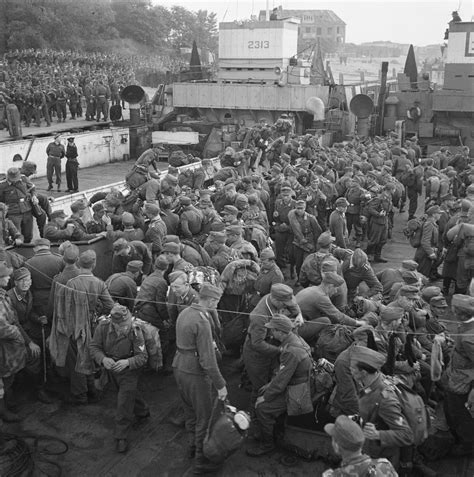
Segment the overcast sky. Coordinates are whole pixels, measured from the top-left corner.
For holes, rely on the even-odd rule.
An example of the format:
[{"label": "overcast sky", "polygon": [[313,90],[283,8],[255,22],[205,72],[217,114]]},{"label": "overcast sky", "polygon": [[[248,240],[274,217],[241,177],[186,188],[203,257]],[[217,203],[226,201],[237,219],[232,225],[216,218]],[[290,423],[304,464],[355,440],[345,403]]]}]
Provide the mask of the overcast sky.
[{"label": "overcast sky", "polygon": [[[331,9],[347,24],[346,31],[346,41],[356,43],[372,41],[389,41],[401,43],[412,43],[417,46],[424,46],[430,44],[439,44],[443,42],[444,33],[453,10],[458,10],[463,21],[470,21],[473,13],[473,6],[474,0],[451,0],[439,1],[417,0],[398,0],[376,1],[344,0],[323,1],[313,0],[268,0],[270,9],[277,6],[282,5],[284,9]],[[181,5],[190,10],[206,10],[216,12],[218,22],[249,18],[252,14],[257,15],[259,11],[266,9],[266,0],[151,0],[156,4],[160,4],[167,7],[174,5]]]}]

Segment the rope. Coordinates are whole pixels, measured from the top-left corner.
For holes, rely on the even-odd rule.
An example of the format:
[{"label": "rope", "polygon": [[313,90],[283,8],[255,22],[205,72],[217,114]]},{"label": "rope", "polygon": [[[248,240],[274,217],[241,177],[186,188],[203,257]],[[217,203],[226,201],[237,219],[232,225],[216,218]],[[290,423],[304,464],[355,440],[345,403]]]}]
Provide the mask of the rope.
[{"label": "rope", "polygon": [[[34,475],[50,477],[60,477],[62,474],[62,469],[60,465],[46,457],[64,455],[69,449],[68,444],[61,439],[46,435],[25,434],[21,435],[17,435],[5,433],[0,433],[0,475],[4,475],[10,477],[14,477],[26,475],[25,472],[29,471],[27,475]],[[27,441],[32,441],[29,445]]]},{"label": "rope", "polygon": [[[248,316],[268,318],[268,314],[260,314],[252,312],[246,312],[233,310],[229,310],[217,308],[216,309],[217,312],[232,313],[239,313],[237,314]],[[58,286],[63,287],[69,290],[74,290],[76,293],[83,294],[90,296],[95,296],[100,297],[101,295],[86,292],[86,291],[77,290],[64,284],[55,284]],[[164,305],[168,305],[168,302],[157,301],[153,300],[141,300],[140,298],[140,303],[144,303]],[[29,266],[34,270],[46,278],[51,279],[43,271],[36,268],[37,267]],[[449,333],[449,336],[474,336],[474,334],[456,333]],[[430,333],[416,332],[410,332],[411,334],[421,336],[425,336]],[[329,326],[334,326],[334,323],[319,323],[320,325]],[[438,320],[448,323],[454,323],[448,320]],[[311,323],[311,321],[306,321],[304,322]],[[90,275],[96,277],[94,275]]]}]

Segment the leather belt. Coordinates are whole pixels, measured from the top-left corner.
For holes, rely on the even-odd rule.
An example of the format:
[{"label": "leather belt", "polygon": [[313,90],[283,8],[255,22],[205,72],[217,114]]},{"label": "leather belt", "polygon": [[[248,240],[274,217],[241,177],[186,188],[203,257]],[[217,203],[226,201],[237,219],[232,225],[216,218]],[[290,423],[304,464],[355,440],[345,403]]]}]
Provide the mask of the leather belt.
[{"label": "leather belt", "polygon": [[177,348],[177,351],[182,354],[192,355],[196,357],[198,357],[199,356],[197,350],[193,349],[185,349]]}]

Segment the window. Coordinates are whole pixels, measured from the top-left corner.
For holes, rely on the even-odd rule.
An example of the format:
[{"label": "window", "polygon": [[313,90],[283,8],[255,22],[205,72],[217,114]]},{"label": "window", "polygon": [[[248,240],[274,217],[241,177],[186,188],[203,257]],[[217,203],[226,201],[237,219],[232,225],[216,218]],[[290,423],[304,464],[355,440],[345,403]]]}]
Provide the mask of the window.
[{"label": "window", "polygon": [[307,33],[311,33],[312,29],[311,27],[305,27],[305,32]]},{"label": "window", "polygon": [[316,34],[320,36],[322,33],[322,29],[321,27],[317,27],[316,30]]},{"label": "window", "polygon": [[311,15],[303,15],[303,22],[307,23],[315,21],[314,20],[312,15]]},{"label": "window", "polygon": [[328,27],[327,29],[327,33],[328,35],[332,35],[333,31],[333,28],[332,27]]},{"label": "window", "polygon": [[340,32],[340,27],[337,27],[337,34],[341,33]]}]

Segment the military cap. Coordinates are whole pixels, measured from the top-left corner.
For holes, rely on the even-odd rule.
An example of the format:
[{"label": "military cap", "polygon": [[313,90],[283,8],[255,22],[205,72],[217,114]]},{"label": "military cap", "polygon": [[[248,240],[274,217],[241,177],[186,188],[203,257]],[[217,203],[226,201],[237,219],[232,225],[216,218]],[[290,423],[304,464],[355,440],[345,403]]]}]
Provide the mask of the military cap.
[{"label": "military cap", "polygon": [[112,308],[110,312],[110,316],[113,321],[117,322],[121,322],[125,320],[129,315],[130,311],[127,307],[116,303]]},{"label": "military cap", "polygon": [[436,286],[429,286],[424,288],[421,292],[421,298],[428,303],[430,302],[431,298],[441,295],[441,288]]},{"label": "military cap", "polygon": [[366,253],[361,249],[360,248],[356,248],[352,256],[352,262],[355,267],[361,267],[366,264],[368,263],[368,257]]},{"label": "military cap", "polygon": [[50,215],[50,220],[54,220],[58,218],[66,218],[67,216],[64,211],[65,210],[55,210],[57,211],[53,211]]},{"label": "military cap", "polygon": [[128,261],[127,268],[126,266],[127,271],[136,272],[141,272],[143,267],[143,262],[140,260],[133,260],[129,262]]},{"label": "military cap", "polygon": [[251,181],[251,177],[249,176],[244,176],[243,178],[242,176],[241,182],[244,183],[249,184]]},{"label": "military cap", "polygon": [[323,274],[322,281],[324,283],[331,284],[338,287],[344,284],[346,282],[345,281],[341,276],[334,272],[327,272]]},{"label": "military cap", "polygon": [[403,148],[400,148],[400,152],[403,154],[407,155],[408,153],[407,149]]},{"label": "military cap", "polygon": [[360,426],[349,417],[345,415],[339,415],[336,419],[334,424],[330,423],[325,425],[324,428],[325,432],[334,439],[334,440],[342,449],[355,452],[359,450],[363,447],[365,440],[364,434]]},{"label": "military cap", "polygon": [[80,199],[72,203],[70,207],[72,212],[74,213],[80,210],[83,210],[87,208],[87,202],[84,200]]},{"label": "military cap", "polygon": [[212,195],[212,191],[208,189],[200,189],[198,192],[200,198],[207,198],[211,196]]},{"label": "military cap", "polygon": [[78,262],[78,267],[83,268],[89,269],[94,267],[96,263],[96,255],[95,251],[91,250],[86,250],[80,254]]},{"label": "military cap", "polygon": [[215,231],[211,230],[209,234],[209,240],[213,242],[222,243],[220,244],[225,244],[226,240],[226,233],[222,231]]},{"label": "military cap", "polygon": [[452,295],[451,305],[455,311],[460,311],[469,314],[474,315],[474,297],[466,295],[458,294]]},{"label": "military cap", "polygon": [[236,215],[239,213],[239,209],[236,207],[232,205],[224,205],[224,207],[222,210],[222,212],[223,214]]},{"label": "military cap", "polygon": [[7,180],[11,182],[17,182],[21,180],[21,176],[20,169],[16,167],[12,167],[7,170]]},{"label": "military cap", "polygon": [[227,226],[225,230],[228,235],[241,235],[243,232],[243,227],[239,225],[229,225],[231,226]]},{"label": "military cap", "polygon": [[336,240],[331,234],[330,232],[324,232],[318,237],[317,244],[320,247],[326,247],[328,246]]},{"label": "military cap", "polygon": [[352,166],[348,166],[344,167],[344,172],[353,172],[354,170]]},{"label": "military cap", "polygon": [[285,333],[290,333],[294,327],[293,323],[290,318],[284,315],[280,314],[276,314],[272,316],[270,321],[265,324],[265,327],[269,329],[274,329],[278,331],[281,331]]},{"label": "military cap", "polygon": [[180,254],[180,245],[174,242],[169,242],[164,244],[162,251],[164,253]]},{"label": "military cap", "polygon": [[431,216],[435,214],[436,213],[441,213],[441,210],[439,206],[437,205],[433,205],[426,210],[426,214]]},{"label": "military cap", "polygon": [[368,365],[379,371],[386,361],[386,357],[382,354],[378,352],[363,346],[356,346],[352,348],[350,357],[351,361],[358,363],[362,363]]},{"label": "military cap", "polygon": [[6,277],[11,275],[13,271],[13,268],[8,267],[5,261],[1,261],[0,264],[0,277]]},{"label": "military cap", "polygon": [[31,276],[31,274],[29,270],[25,267],[21,267],[13,271],[13,280],[15,281],[19,281],[26,278],[30,278]]},{"label": "military cap", "polygon": [[293,191],[291,187],[289,186],[282,186],[280,190],[282,194],[291,194]]},{"label": "military cap", "polygon": [[336,207],[347,207],[349,205],[348,200],[343,197],[339,197],[335,202]]},{"label": "military cap", "polygon": [[180,238],[176,235],[165,235],[164,240],[163,238],[163,243],[167,243],[172,242],[179,244],[181,243],[180,240]]},{"label": "military cap", "polygon": [[268,247],[264,249],[263,249],[260,255],[260,259],[262,260],[266,260],[270,259],[274,260],[275,258],[275,254],[272,248]]},{"label": "military cap", "polygon": [[44,238],[38,238],[33,241],[33,243],[34,247],[45,246],[50,247],[51,243],[48,239]]},{"label": "military cap", "polygon": [[369,333],[373,333],[376,329],[374,327],[368,324],[357,327],[352,330],[352,336],[355,337],[359,336],[366,335]]},{"label": "military cap", "polygon": [[133,225],[135,224],[135,220],[134,215],[128,212],[123,212],[122,215],[122,221],[123,225]]},{"label": "military cap", "polygon": [[105,210],[104,204],[101,202],[96,202],[98,203],[94,203],[92,207],[93,212],[100,212]]},{"label": "military cap", "polygon": [[158,270],[164,271],[168,269],[169,263],[165,256],[164,255],[160,255],[155,259],[154,264],[154,268]]},{"label": "military cap", "polygon": [[417,284],[419,281],[419,276],[417,272],[415,271],[403,269],[401,272],[402,279],[403,279],[405,283],[410,285]]},{"label": "military cap", "polygon": [[399,307],[395,307],[387,306],[381,311],[380,316],[381,321],[385,323],[389,323],[398,320],[402,319],[404,315],[404,309]]},{"label": "military cap", "polygon": [[327,258],[322,261],[321,266],[321,273],[333,272],[337,272],[339,265],[339,261],[334,257],[331,256]]},{"label": "military cap", "polygon": [[223,293],[223,289],[219,287],[206,282],[202,284],[199,294],[200,298],[207,298],[220,299]]},{"label": "military cap", "polygon": [[415,298],[417,297],[419,293],[419,289],[417,287],[410,285],[406,284],[401,287],[399,291],[400,296],[404,296],[408,297]]},{"label": "military cap", "polygon": [[238,205],[242,205],[244,206],[248,204],[249,202],[249,200],[247,196],[243,194],[237,194],[237,196],[235,200],[235,204]]},{"label": "military cap", "polygon": [[316,165],[313,169],[316,174],[322,175],[324,172],[324,168],[322,166],[318,165]]},{"label": "military cap", "polygon": [[301,199],[300,199],[296,201],[296,207],[302,207],[300,206],[306,207],[306,201]]},{"label": "military cap", "polygon": [[170,284],[174,282],[178,279],[180,278],[184,278],[185,283],[188,283],[188,275],[182,270],[178,270],[169,274],[168,279]]},{"label": "military cap", "polygon": [[201,197],[199,201],[199,206],[212,206],[212,200],[207,196],[203,196],[205,197]]},{"label": "military cap", "polygon": [[177,185],[178,183],[178,178],[170,174],[167,174],[164,178],[165,181],[172,185]]},{"label": "military cap", "polygon": [[416,261],[412,260],[406,260],[402,261],[402,268],[406,269],[407,270],[416,271],[418,268],[418,264]]},{"label": "military cap", "polygon": [[186,196],[180,196],[179,199],[180,204],[183,206],[187,206],[191,205],[191,201],[190,197]]},{"label": "military cap", "polygon": [[118,238],[113,244],[113,248],[114,252],[119,252],[123,250],[129,246],[129,242],[124,238]]},{"label": "military cap", "polygon": [[69,242],[69,244],[62,250],[63,260],[67,263],[76,263],[79,257],[80,251],[79,253],[79,248],[75,245]]},{"label": "military cap", "polygon": [[429,302],[430,306],[435,307],[443,308],[447,308],[448,306],[447,302],[444,296],[440,295],[438,295],[433,297],[432,297]]},{"label": "military cap", "polygon": [[474,184],[471,184],[467,187],[466,192],[468,194],[474,194]]},{"label": "military cap", "polygon": [[160,212],[160,209],[158,205],[154,203],[150,203],[148,202],[144,204],[144,211],[148,214],[155,216]]},{"label": "military cap", "polygon": [[272,284],[270,293],[271,297],[277,300],[282,302],[286,305],[294,305],[296,302],[294,298],[292,288],[287,285],[280,283]]}]

